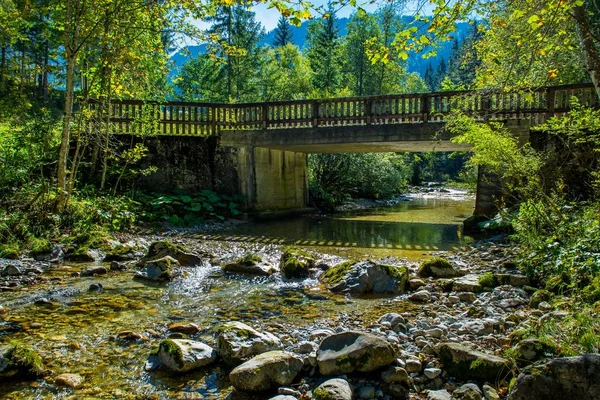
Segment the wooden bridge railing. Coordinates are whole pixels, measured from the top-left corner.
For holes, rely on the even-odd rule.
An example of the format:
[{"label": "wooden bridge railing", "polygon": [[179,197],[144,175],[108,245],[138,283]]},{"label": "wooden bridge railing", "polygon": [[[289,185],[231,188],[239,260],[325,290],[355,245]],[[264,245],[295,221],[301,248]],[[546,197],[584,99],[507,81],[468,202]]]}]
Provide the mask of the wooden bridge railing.
[{"label": "wooden bridge railing", "polygon": [[[314,128],[340,126],[382,125],[414,123],[443,122],[452,111],[460,110],[481,120],[502,121],[513,119],[529,119],[533,124],[541,123],[551,116],[563,114],[570,109],[570,101],[573,96],[577,97],[582,105],[600,108],[600,103],[592,84],[578,84],[542,88],[524,92],[470,92],[464,91],[329,99],[237,104],[222,104],[179,102],[158,103],[133,100],[112,101],[108,118],[114,133],[129,134],[150,130],[155,134],[172,135],[205,136],[228,130],[265,130],[299,128]],[[100,119],[107,120],[106,112],[101,112],[103,105],[96,101],[91,104]]]}]

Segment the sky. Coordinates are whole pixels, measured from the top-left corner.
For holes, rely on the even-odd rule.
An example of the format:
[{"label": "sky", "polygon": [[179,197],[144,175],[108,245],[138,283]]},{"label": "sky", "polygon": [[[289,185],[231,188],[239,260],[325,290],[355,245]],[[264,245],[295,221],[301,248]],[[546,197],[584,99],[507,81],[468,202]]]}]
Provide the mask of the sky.
[{"label": "sky", "polygon": [[[256,14],[256,18],[264,27],[266,31],[270,31],[275,28],[280,15],[276,9],[268,9],[266,4],[258,4],[252,8]],[[337,15],[339,18],[348,17],[355,11],[355,7],[346,6],[338,11]],[[376,10],[378,6],[377,4],[370,4],[370,1],[364,1],[358,0],[358,4],[364,9],[369,12],[372,12]],[[406,7],[407,11],[407,15],[415,10],[417,1],[413,0],[409,0]],[[198,20],[194,21],[194,25],[202,29],[207,29],[210,25],[205,22]],[[320,6],[325,7],[327,3],[327,0],[312,0],[313,4],[318,7]],[[423,11],[426,13],[431,11],[432,7],[428,6]],[[376,0],[376,3],[379,3],[386,0]]]}]

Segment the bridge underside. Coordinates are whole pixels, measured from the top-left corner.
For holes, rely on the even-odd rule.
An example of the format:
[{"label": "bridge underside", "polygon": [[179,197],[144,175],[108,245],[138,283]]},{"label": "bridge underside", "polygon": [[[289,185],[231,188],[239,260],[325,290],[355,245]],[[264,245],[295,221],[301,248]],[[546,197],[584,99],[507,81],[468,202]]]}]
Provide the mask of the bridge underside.
[{"label": "bridge underside", "polygon": [[420,123],[414,124],[339,126],[312,128],[273,129],[256,131],[232,131],[223,133],[221,139],[221,145],[231,147],[255,147],[303,153],[360,153],[383,152],[419,152],[442,151],[464,151],[469,150],[469,146],[456,144],[450,141],[451,137],[450,133],[444,129],[444,123]]}]

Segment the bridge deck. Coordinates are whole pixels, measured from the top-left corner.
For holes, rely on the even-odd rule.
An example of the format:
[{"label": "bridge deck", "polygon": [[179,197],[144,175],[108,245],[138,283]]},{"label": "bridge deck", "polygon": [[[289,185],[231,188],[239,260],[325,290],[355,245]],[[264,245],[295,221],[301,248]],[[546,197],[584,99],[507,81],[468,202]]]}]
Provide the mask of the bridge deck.
[{"label": "bridge deck", "polygon": [[504,121],[514,119],[527,119],[533,124],[543,123],[549,116],[565,113],[570,109],[570,98],[575,95],[583,105],[598,107],[600,102],[591,83],[540,88],[521,92],[465,91],[363,97],[240,104],[225,104],[174,102],[155,102],[135,100],[112,101],[109,105],[98,101],[91,102],[90,106],[98,114],[97,123],[102,125],[108,110],[111,132],[119,134],[135,134],[146,133],[162,135],[206,136],[227,132],[254,131],[294,131],[338,127],[397,126],[407,124],[420,124],[443,123],[448,115],[454,111],[459,110],[482,119],[494,121]]}]

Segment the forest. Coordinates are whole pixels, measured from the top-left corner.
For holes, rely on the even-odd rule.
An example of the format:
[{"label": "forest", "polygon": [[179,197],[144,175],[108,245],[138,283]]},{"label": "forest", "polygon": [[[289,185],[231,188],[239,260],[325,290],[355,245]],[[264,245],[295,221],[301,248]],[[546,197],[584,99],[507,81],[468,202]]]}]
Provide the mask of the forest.
[{"label": "forest", "polygon": [[[600,324],[595,317],[600,306],[600,5],[596,0],[504,1],[385,0],[368,3],[340,0],[315,4],[285,0],[246,1],[230,0],[0,0],[0,259],[3,269],[0,304],[5,291],[13,296],[7,261],[28,262],[58,250],[75,261],[95,262],[90,254],[99,251],[107,262],[134,251],[122,243],[133,237],[151,238],[195,234],[206,223],[226,224],[248,215],[241,193],[219,193],[210,187],[198,192],[142,190],[139,183],[156,175],[158,168],[150,163],[148,141],[157,135],[156,116],[146,110],[134,122],[139,129],[129,137],[115,134],[110,112],[120,100],[142,100],[154,104],[169,101],[233,104],[438,92],[485,93],[514,93],[531,102],[535,93],[562,85],[588,84],[593,88],[587,97],[574,89],[568,109],[555,111],[549,102],[545,120],[530,128],[531,143],[520,143],[503,121],[492,122],[457,109],[442,117],[454,143],[471,147],[469,152],[406,152],[311,154],[306,158],[310,205],[326,216],[353,198],[390,200],[428,182],[443,182],[447,187],[474,190],[479,171],[497,178],[502,194],[490,215],[470,217],[465,224],[483,238],[465,258],[479,266],[474,285],[458,290],[445,280],[466,278],[454,269],[448,276],[432,272],[451,268],[445,258],[434,257],[413,273],[408,265],[401,289],[416,291],[407,299],[418,303],[445,296],[448,304],[466,305],[460,318],[495,318],[477,307],[490,296],[524,296],[522,307],[502,316],[502,335],[497,338],[493,354],[506,358],[509,372],[497,379],[475,377],[479,383],[495,384],[501,398],[535,398],[509,394],[527,372],[516,344],[532,339],[543,360],[600,352]],[[303,279],[330,261],[316,263],[313,255],[295,249],[260,247],[258,239],[242,249],[214,251],[231,253],[208,258],[211,244],[199,244],[197,256],[222,261],[224,273],[274,263],[293,270],[284,282],[306,263]],[[418,380],[428,368],[439,368],[441,363],[421,346],[419,368],[402,390],[421,393],[442,388],[434,378]],[[331,291],[351,281],[352,262],[371,263],[373,261],[344,260],[317,278]],[[270,44],[263,41],[267,33],[256,10],[260,5],[275,9],[280,16]],[[412,316],[390,343],[434,328],[417,324]],[[191,44],[203,48],[177,67],[174,59]],[[293,42],[293,29],[308,23],[302,47]],[[397,280],[400,272],[389,268],[385,254],[376,268]],[[409,71],[409,63],[417,57],[429,66],[421,73]],[[463,304],[464,291],[479,295],[480,303]],[[341,35],[337,14],[352,10]],[[526,279],[527,284],[505,284],[507,273]],[[379,333],[399,324],[378,320]],[[481,337],[471,340],[484,350],[491,350]],[[312,243],[343,242],[334,238],[315,238]],[[449,49],[448,58],[436,58],[441,49]],[[345,307],[351,303],[339,298],[333,304]],[[175,322],[182,311],[168,310]],[[485,362],[478,359],[470,367],[477,370]],[[575,391],[574,397],[598,398]],[[378,238],[377,224],[368,233]],[[282,306],[301,303],[294,297]],[[469,25],[459,36],[457,26]],[[304,288],[300,295],[314,301]],[[47,311],[58,307],[49,300]],[[0,319],[8,311],[0,305]],[[182,248],[168,250],[181,256]],[[409,224],[429,224],[416,219]],[[0,381],[5,378],[0,362]],[[199,28],[198,20],[210,27]]]}]

